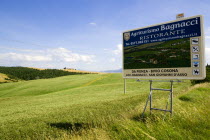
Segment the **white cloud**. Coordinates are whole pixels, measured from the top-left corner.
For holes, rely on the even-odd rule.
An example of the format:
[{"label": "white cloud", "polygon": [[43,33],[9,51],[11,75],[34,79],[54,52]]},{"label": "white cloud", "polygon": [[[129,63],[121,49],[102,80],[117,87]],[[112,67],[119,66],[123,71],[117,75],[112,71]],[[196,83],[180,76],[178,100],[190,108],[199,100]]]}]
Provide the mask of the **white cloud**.
[{"label": "white cloud", "polygon": [[33,52],[42,53],[43,51],[42,50],[38,50],[26,49],[13,48],[5,46],[0,46],[1,49],[8,50],[16,51],[25,52]]},{"label": "white cloud", "polygon": [[111,62],[115,62],[117,60],[115,58],[111,58],[110,61]]},{"label": "white cloud", "polygon": [[209,56],[210,52],[210,48],[205,48],[205,53],[206,59],[206,63],[210,64],[210,54]]},{"label": "white cloud", "polygon": [[206,35],[205,37],[206,39],[210,39],[210,35]]},{"label": "white cloud", "polygon": [[210,36],[205,36],[205,46],[206,48],[210,48]]},{"label": "white cloud", "polygon": [[89,24],[93,26],[94,26],[98,25],[94,22],[90,22]]},{"label": "white cloud", "polygon": [[116,55],[118,55],[122,54],[122,44],[118,44],[117,47],[117,49],[112,52]]},{"label": "white cloud", "polygon": [[24,53],[14,52],[15,50],[12,52],[7,53],[3,54],[0,54],[0,58],[1,60],[14,61],[20,61],[25,62],[23,61],[32,62],[63,62],[81,62],[90,63],[94,62],[95,55],[84,55],[76,53],[74,53],[71,51],[65,48],[60,47],[60,48],[49,49],[40,51],[40,52],[35,51],[25,52]]},{"label": "white cloud", "polygon": [[58,48],[47,50],[47,53],[51,55],[54,60],[57,59],[58,59],[68,62],[78,62],[82,61],[84,62],[91,63],[95,61],[93,60],[95,56],[93,55],[82,55],[77,53],[73,53],[73,52],[65,48],[59,47],[61,48]]},{"label": "white cloud", "polygon": [[51,61],[52,59],[51,57],[40,55],[33,55],[35,54],[31,55],[18,53],[15,53],[11,52],[13,53],[8,53],[1,55],[0,54],[1,58],[14,61],[29,61],[34,62],[38,61],[36,62],[41,61]]},{"label": "white cloud", "polygon": [[205,29],[205,35],[209,36],[210,34],[210,27],[207,27],[207,29]]}]

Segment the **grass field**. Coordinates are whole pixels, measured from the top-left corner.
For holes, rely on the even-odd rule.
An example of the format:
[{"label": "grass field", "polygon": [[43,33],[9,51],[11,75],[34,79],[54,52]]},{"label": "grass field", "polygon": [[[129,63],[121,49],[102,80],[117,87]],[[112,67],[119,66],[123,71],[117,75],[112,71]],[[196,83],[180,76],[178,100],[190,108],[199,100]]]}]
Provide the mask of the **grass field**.
[{"label": "grass field", "polygon": [[[88,74],[86,75],[72,75],[49,79],[43,79],[2,84],[0,86],[0,139],[35,139],[94,139],[103,140],[114,139],[118,140],[135,139],[184,139],[208,139],[210,136],[210,83],[198,84],[192,87],[189,80],[181,83],[174,83],[174,113],[172,117],[168,114],[154,110],[150,116],[148,109],[145,115],[145,119],[141,121],[140,116],[149,92],[149,82],[137,82],[133,79],[127,80],[127,93],[123,95],[123,80],[121,74]],[[154,107],[164,108],[169,94],[156,91],[154,94]],[[169,88],[169,83],[159,82],[155,82],[153,87],[164,88]]]}]

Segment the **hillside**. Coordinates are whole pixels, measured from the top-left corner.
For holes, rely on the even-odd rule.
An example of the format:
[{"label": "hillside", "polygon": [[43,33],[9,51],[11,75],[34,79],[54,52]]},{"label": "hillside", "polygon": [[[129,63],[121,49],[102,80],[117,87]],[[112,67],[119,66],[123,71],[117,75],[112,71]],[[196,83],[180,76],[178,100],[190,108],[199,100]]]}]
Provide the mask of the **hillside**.
[{"label": "hillside", "polygon": [[9,77],[4,74],[0,73],[0,83],[3,83],[8,81],[6,79]]},{"label": "hillside", "polygon": [[16,82],[17,80],[9,78],[6,74],[0,73],[0,83],[7,83],[12,82]]},{"label": "hillside", "polygon": [[[146,118],[142,122],[139,117],[143,109],[149,90],[149,82],[137,82],[133,79],[127,80],[127,94],[123,94],[123,80],[120,74],[105,74],[101,75],[95,74],[89,74],[87,75],[73,75],[49,79],[43,79],[28,81],[23,81],[15,83],[1,84],[0,89],[0,139],[87,139],[96,139],[100,140],[115,139],[182,139],[207,139],[210,137],[209,133],[210,123],[209,111],[210,101],[210,83],[204,83],[199,85],[191,86],[190,81],[186,81],[174,84],[174,113],[172,118],[167,113],[165,117],[163,112],[154,111],[150,116],[147,109]],[[154,107],[164,108],[168,94],[157,92],[154,96]],[[155,87],[169,88],[169,84],[162,82],[154,82]]]},{"label": "hillside", "polygon": [[[83,74],[105,74],[101,72],[84,71],[84,70],[68,69],[69,68],[67,68],[65,69],[57,69],[60,70],[76,73]],[[27,68],[31,68],[39,70],[47,70],[45,69],[32,67],[29,67]]]},{"label": "hillside", "polygon": [[44,79],[53,78],[62,76],[71,75],[83,74],[87,74],[89,73],[74,71],[67,71],[55,69],[40,69],[36,68],[22,67],[6,67],[0,66],[0,73],[6,74],[10,79],[23,80],[29,80]]},{"label": "hillside", "polygon": [[81,70],[67,69],[60,69],[62,70],[70,72],[78,73],[91,74],[105,74],[101,72],[97,72],[85,71]]}]

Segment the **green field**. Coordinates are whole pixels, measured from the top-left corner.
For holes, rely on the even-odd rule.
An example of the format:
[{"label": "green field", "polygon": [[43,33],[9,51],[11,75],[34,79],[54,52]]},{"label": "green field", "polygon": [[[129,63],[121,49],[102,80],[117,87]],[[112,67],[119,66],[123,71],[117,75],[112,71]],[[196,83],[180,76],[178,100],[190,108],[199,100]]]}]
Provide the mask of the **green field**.
[{"label": "green field", "polygon": [[[46,139],[94,139],[103,140],[112,139],[121,140],[160,139],[180,139],[184,140],[189,139],[208,139],[210,136],[210,83],[199,84],[192,86],[189,80],[181,83],[174,83],[174,112],[173,117],[160,111],[153,111],[150,116],[148,109],[145,115],[145,119],[141,121],[140,116],[149,92],[149,82],[137,82],[133,79],[127,80],[127,94],[123,94],[123,80],[121,74],[88,74],[86,75],[72,75],[49,79],[43,79],[10,83],[0,84],[0,140],[20,139],[18,140],[29,139],[39,140]],[[167,100],[168,94],[157,91],[154,94],[154,107],[161,108],[165,108],[165,104]],[[159,82],[155,82],[153,87],[164,88],[169,88],[169,83]]]}]

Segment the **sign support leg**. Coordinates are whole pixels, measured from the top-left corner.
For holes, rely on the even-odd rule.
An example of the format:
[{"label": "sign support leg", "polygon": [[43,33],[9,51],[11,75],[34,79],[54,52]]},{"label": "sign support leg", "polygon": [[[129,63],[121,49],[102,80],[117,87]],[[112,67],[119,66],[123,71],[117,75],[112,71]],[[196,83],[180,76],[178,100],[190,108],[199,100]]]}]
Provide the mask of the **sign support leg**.
[{"label": "sign support leg", "polygon": [[150,113],[151,115],[152,102],[152,80],[150,80]]},{"label": "sign support leg", "polygon": [[[172,117],[173,102],[173,82],[175,82],[171,80],[170,83],[170,89],[164,89],[156,88],[152,88],[152,82],[154,81],[150,80],[149,83],[150,81],[150,92],[144,108],[143,112],[141,116],[143,119],[144,115],[144,114],[146,110],[148,103],[149,101],[150,103],[149,102],[150,112],[151,115],[152,111],[153,110],[158,110],[166,112],[170,112]],[[167,91],[171,92],[169,94],[169,100],[166,105],[166,109],[153,108],[152,105],[152,90],[158,90]],[[170,102],[170,108],[168,111],[167,107],[168,109],[168,102]]]},{"label": "sign support leg", "polygon": [[150,92],[147,100],[142,114],[141,117],[142,119],[144,116],[144,114],[146,110],[149,100],[150,102],[150,114],[151,112],[151,105],[152,107],[151,101],[152,87],[152,80],[150,80]]},{"label": "sign support leg", "polygon": [[124,77],[124,94],[126,94],[126,79]]},{"label": "sign support leg", "polygon": [[169,81],[171,82],[171,89],[170,94],[171,98],[169,99],[171,99],[170,104],[171,102],[170,106],[171,114],[172,117],[172,111],[173,107],[172,109],[173,105],[173,81]]}]

